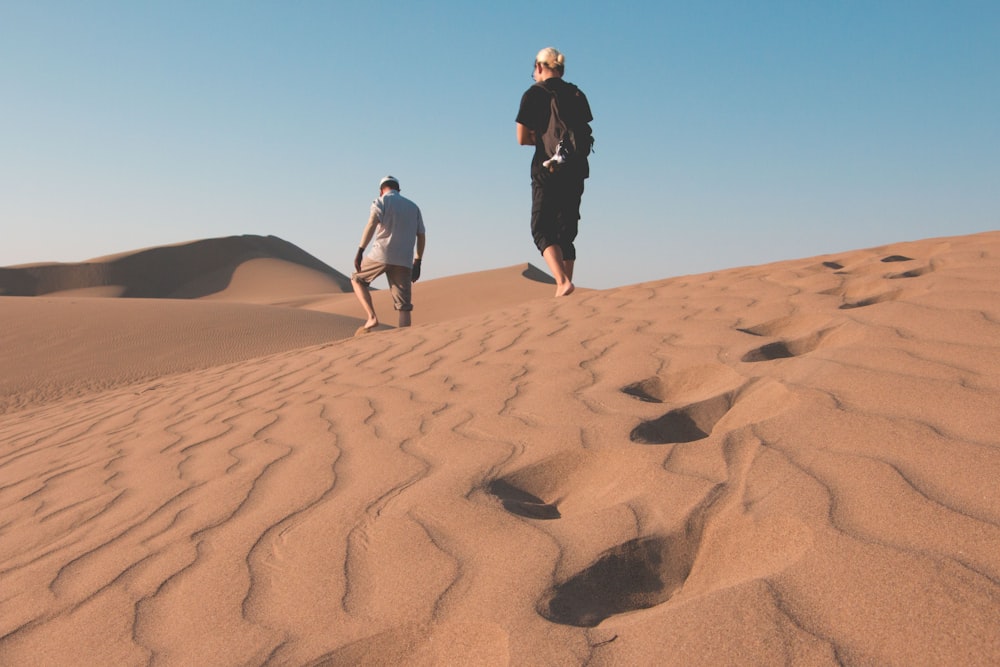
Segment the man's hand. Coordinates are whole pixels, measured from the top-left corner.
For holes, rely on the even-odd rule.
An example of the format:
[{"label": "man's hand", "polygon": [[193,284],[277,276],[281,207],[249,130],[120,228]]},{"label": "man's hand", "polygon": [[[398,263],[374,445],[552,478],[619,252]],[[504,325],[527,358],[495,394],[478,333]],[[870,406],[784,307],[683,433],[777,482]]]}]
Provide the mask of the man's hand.
[{"label": "man's hand", "polygon": [[414,258],[413,263],[411,274],[411,278],[412,282],[416,282],[419,278],[421,273],[421,266],[422,262],[421,258]]},{"label": "man's hand", "polygon": [[364,247],[359,247],[355,258],[354,265],[357,272],[361,272],[361,265],[364,251]]}]

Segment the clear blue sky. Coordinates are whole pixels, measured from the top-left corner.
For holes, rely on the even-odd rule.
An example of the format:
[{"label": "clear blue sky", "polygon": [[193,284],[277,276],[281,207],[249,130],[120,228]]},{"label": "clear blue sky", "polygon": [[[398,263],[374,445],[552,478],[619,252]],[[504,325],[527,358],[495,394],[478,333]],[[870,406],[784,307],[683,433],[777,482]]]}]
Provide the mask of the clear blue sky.
[{"label": "clear blue sky", "polygon": [[567,55],[566,77],[587,92],[595,115],[596,152],[583,204],[576,284],[604,288],[681,275],[904,241],[1000,228],[1000,2],[848,0],[658,2],[349,2],[218,0],[98,1],[0,0],[0,266],[49,261],[76,261],[157,245],[236,234],[277,234],[347,274],[380,177],[391,172],[423,210],[429,233],[424,276],[434,278],[528,262],[544,266],[528,235],[530,149],[516,145],[514,119],[537,50],[551,44]]}]

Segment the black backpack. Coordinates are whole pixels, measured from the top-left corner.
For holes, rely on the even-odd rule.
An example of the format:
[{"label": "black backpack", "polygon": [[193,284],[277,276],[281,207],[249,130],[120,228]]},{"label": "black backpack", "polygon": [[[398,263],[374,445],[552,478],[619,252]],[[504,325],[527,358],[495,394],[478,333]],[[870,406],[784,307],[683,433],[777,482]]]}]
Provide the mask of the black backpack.
[{"label": "black backpack", "polygon": [[[547,158],[541,165],[553,173],[568,165],[587,157],[593,150],[594,140],[588,123],[579,119],[578,104],[560,111],[559,94],[540,83],[538,85],[550,94],[550,113],[548,126],[541,138]],[[577,87],[567,83],[563,101],[570,107],[582,94]]]}]

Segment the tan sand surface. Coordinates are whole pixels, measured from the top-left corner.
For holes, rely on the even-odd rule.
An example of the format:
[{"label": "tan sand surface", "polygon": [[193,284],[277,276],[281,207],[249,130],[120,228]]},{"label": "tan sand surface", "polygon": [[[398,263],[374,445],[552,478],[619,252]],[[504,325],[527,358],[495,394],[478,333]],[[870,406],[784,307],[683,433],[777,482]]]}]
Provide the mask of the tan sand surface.
[{"label": "tan sand surface", "polygon": [[[230,294],[192,300],[47,297],[1,299],[0,369],[17,384],[0,414],[0,665],[654,665],[789,664],[996,665],[1000,658],[1000,231],[961,237],[925,240],[551,298],[551,289],[518,267],[417,284],[415,327],[353,336],[348,293],[263,294],[258,272],[281,275],[284,263],[240,260]],[[81,352],[119,348],[131,359],[104,368]],[[45,385],[59,355],[79,368]],[[244,332],[224,343],[217,331]],[[308,340],[328,325],[328,340]]]},{"label": "tan sand surface", "polygon": [[[299,249],[275,237],[244,236],[205,240],[103,257],[79,264],[38,264],[0,269],[0,294],[41,292],[34,298],[0,296],[0,361],[0,412],[175,373],[211,367],[353,336],[366,319],[346,277]],[[554,280],[527,264],[418,283],[416,323],[435,322],[551,296]],[[379,330],[395,329],[396,317],[384,277],[374,284],[373,299],[383,321]],[[145,298],[118,298],[130,293],[141,293]]]}]

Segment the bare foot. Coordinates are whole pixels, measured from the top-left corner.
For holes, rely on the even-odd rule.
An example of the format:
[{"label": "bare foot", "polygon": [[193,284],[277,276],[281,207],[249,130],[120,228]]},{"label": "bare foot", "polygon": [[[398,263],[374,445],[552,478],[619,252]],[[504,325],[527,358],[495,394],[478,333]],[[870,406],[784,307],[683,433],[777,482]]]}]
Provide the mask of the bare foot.
[{"label": "bare foot", "polygon": [[558,297],[563,296],[567,296],[573,292],[575,287],[571,281],[567,285],[557,288],[556,295]]},{"label": "bare foot", "polygon": [[378,326],[379,322],[376,316],[368,319],[363,327],[365,330],[369,330],[373,329]]}]

